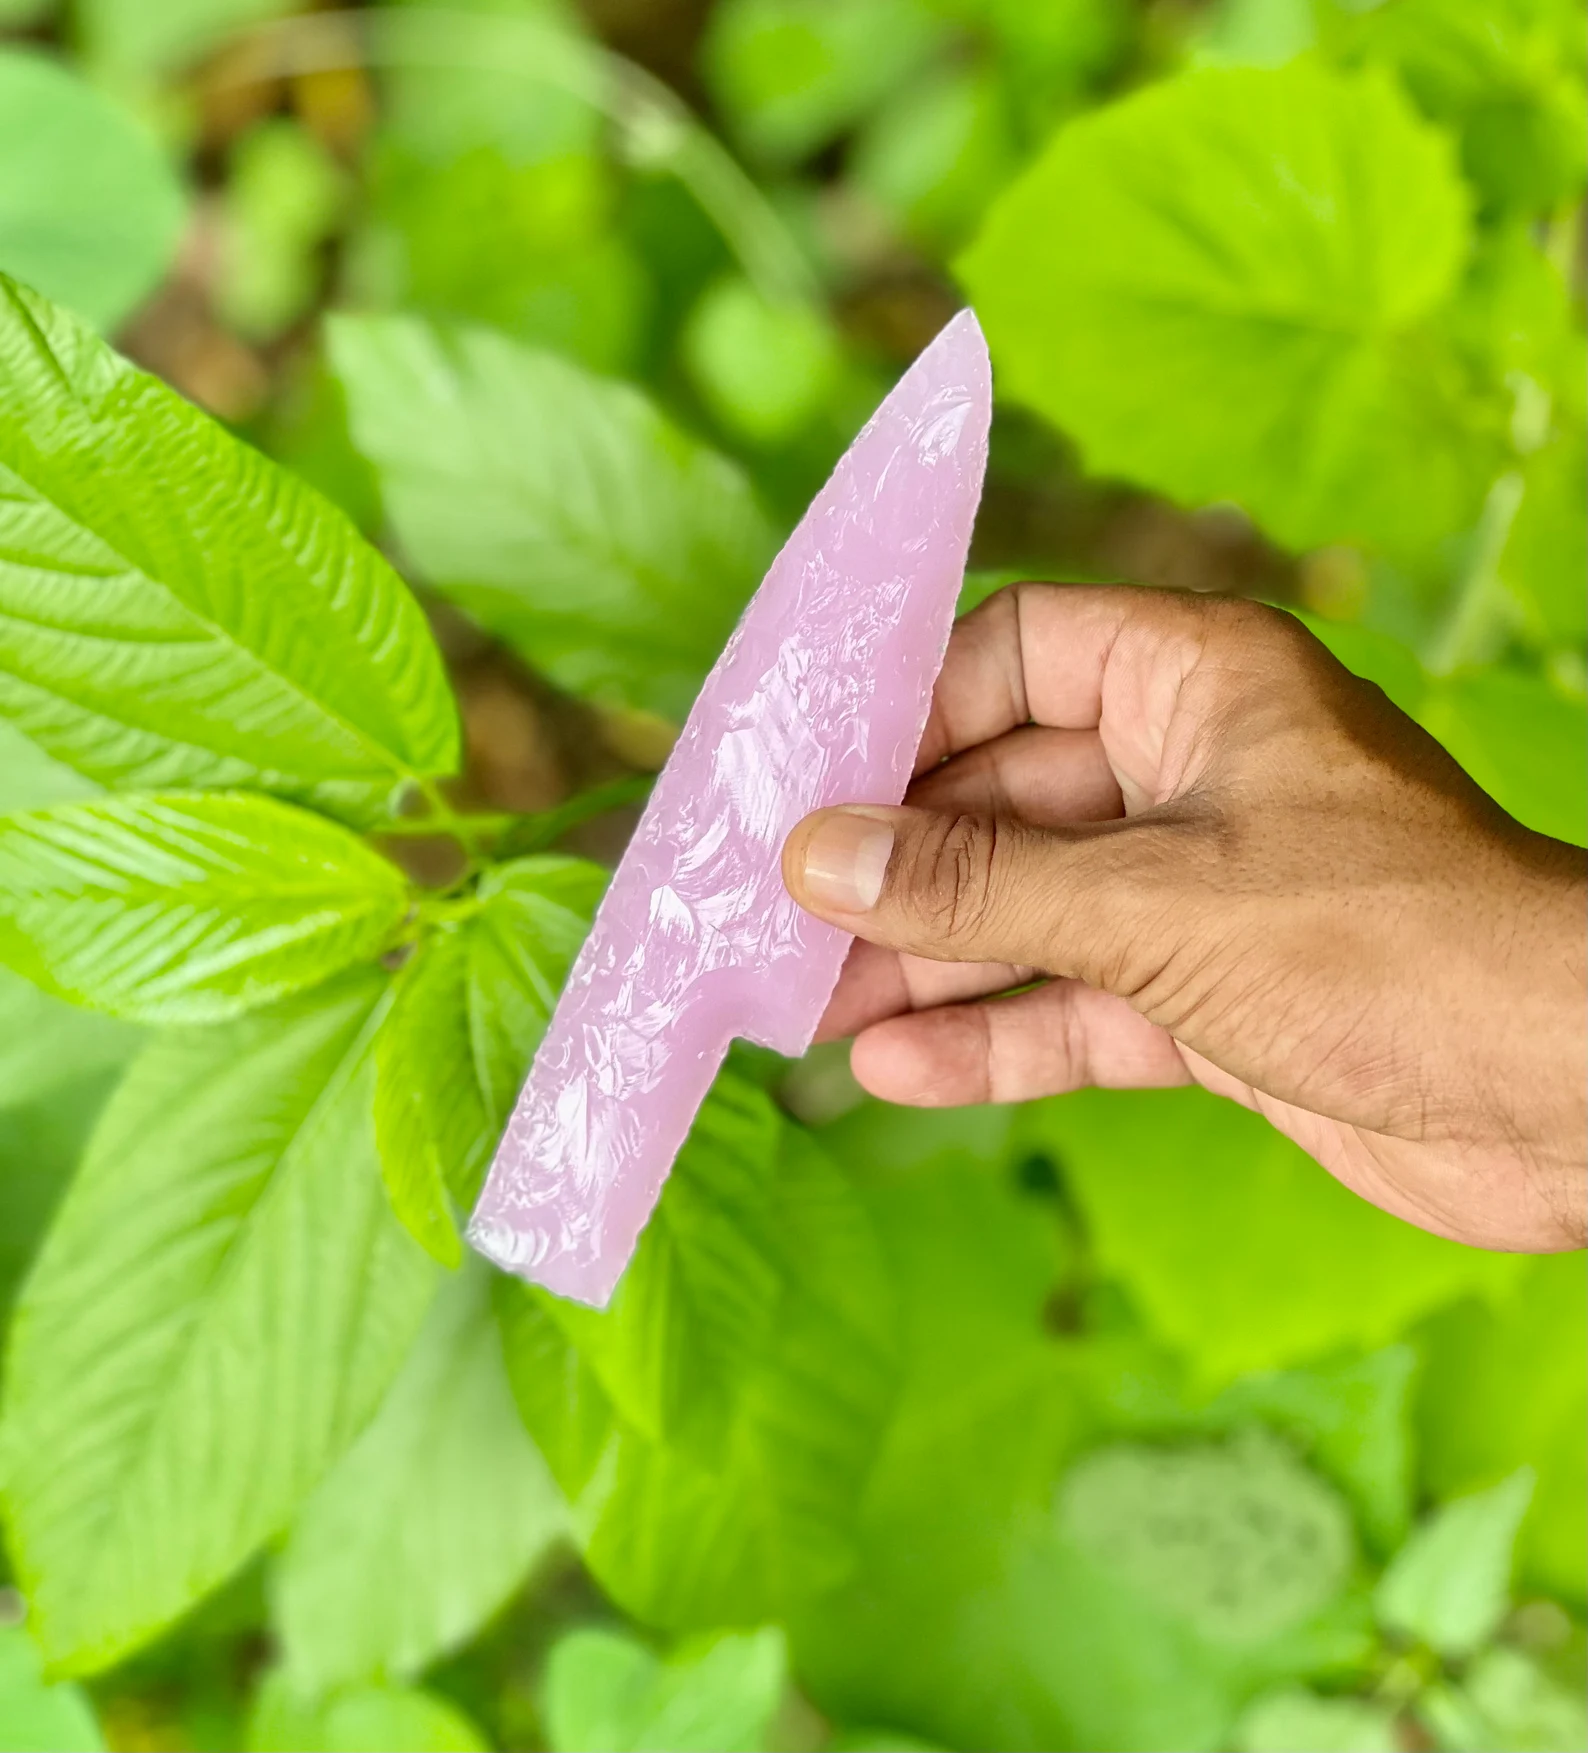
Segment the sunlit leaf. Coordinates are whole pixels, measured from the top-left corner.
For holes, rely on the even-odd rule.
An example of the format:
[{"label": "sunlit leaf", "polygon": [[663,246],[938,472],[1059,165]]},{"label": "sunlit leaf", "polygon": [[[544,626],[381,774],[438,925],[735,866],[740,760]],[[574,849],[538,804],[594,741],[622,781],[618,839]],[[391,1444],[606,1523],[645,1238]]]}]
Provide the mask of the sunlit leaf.
[{"label": "sunlit leaf", "polygon": [[48,1685],[42,1675],[39,1654],[25,1630],[15,1626],[0,1627],[0,1753],[100,1753],[104,1743],[87,1698],[76,1685]]},{"label": "sunlit leaf", "polygon": [[632,388],[594,378],[570,363],[480,330],[449,336],[416,320],[345,318],[332,325],[331,356],[349,395],[355,441],[378,469],[388,513],[406,550],[427,579],[563,687],[680,718],[770,556],[770,535],[743,476],[725,459],[686,438]]},{"label": "sunlit leaf", "polygon": [[1439,1508],[1410,1538],[1381,1577],[1376,1594],[1377,1613],[1387,1629],[1419,1639],[1444,1656],[1459,1659],[1473,1654],[1495,1631],[1509,1607],[1514,1541],[1534,1488],[1534,1474],[1525,1466],[1490,1490],[1454,1500]]},{"label": "sunlit leaf", "polygon": [[0,47],[0,206],[0,269],[102,328],[112,328],[156,288],[175,254],[187,213],[181,183],[156,137],[133,116],[66,68],[37,52]]},{"label": "sunlit leaf", "polygon": [[100,783],[144,787],[256,785],[366,817],[381,813],[405,780],[450,771],[457,758],[456,716],[438,654],[418,607],[395,574],[330,505],[150,377],[129,366],[67,315],[0,277],[0,711],[48,753]]},{"label": "sunlit leaf", "polygon": [[1504,1287],[1519,1276],[1521,1261],[1443,1240],[1379,1211],[1342,1186],[1258,1114],[1199,1089],[1145,1092],[1083,1091],[1031,1106],[1023,1119],[1033,1138],[1052,1150],[1085,1217],[1100,1264],[1120,1279],[1156,1330],[1183,1354],[1206,1387],[1223,1385],[1246,1371],[1288,1367],[1349,1347],[1377,1347],[1396,1337],[1407,1322],[1471,1290]]},{"label": "sunlit leaf", "polygon": [[1558,1748],[1580,1749],[1588,1745],[1588,1706],[1579,1687],[1566,1688],[1520,1650],[1500,1645],[1479,1652],[1463,1676],[1463,1690],[1498,1748],[1541,1753]]},{"label": "sunlit leaf", "polygon": [[850,1187],[805,1133],[776,1117],[765,1095],[730,1075],[718,1079],[608,1312],[595,1316],[503,1280],[501,1305],[509,1368],[521,1412],[572,1504],[576,1532],[591,1571],[615,1599],[644,1620],[679,1629],[763,1620],[840,1577],[854,1561],[853,1526],[893,1390],[891,1299],[875,1236]]},{"label": "sunlit leaf", "polygon": [[1493,1306],[1468,1301],[1431,1321],[1419,1337],[1427,1360],[1417,1396],[1417,1433],[1424,1475],[1436,1497],[1447,1498],[1493,1483],[1524,1464],[1534,1467],[1539,1483],[1519,1540],[1519,1565],[1530,1582],[1581,1602],[1588,1588],[1588,1350],[1588,1289],[1581,1255],[1565,1254],[1530,1261],[1514,1294]]},{"label": "sunlit leaf", "polygon": [[433,1290],[433,1270],[391,1217],[379,1184],[370,1121],[370,1039],[386,982],[373,972],[228,1026],[174,1034],[146,1050],[115,1095],[52,1227],[13,1322],[1,1424],[5,1441],[4,1502],[10,1546],[36,1635],[58,1672],[85,1672],[106,1665],[168,1624],[279,1530],[369,1418],[406,1352]]},{"label": "sunlit leaf", "polygon": [[484,1267],[477,1260],[442,1286],[418,1340],[372,1422],[303,1507],[274,1574],[275,1621],[288,1677],[306,1692],[322,1693],[360,1681],[412,1678],[439,1656],[468,1641],[508,1598],[565,1528],[563,1501],[519,1420],[507,1380]]},{"label": "sunlit leaf", "polygon": [[592,1628],[571,1631],[554,1645],[547,1659],[544,1709],[553,1753],[635,1753],[664,1747],[672,1753],[739,1753],[764,1746],[786,1684],[786,1655],[782,1633],[773,1627],[749,1634],[725,1634],[688,1641],[664,1659],[627,1634]]},{"label": "sunlit leaf", "polygon": [[482,1731],[453,1704],[434,1693],[416,1688],[376,1685],[352,1687],[324,1699],[296,1692],[289,1676],[277,1671],[267,1675],[255,1700],[247,1731],[247,1753],[488,1753],[489,1744]]},{"label": "sunlit leaf", "polygon": [[494,867],[481,879],[471,911],[438,927],[398,976],[392,1008],[377,1040],[375,1124],[384,1178],[396,1212],[418,1241],[446,1264],[456,1264],[460,1246],[451,1206],[472,1206],[487,1162],[501,1134],[607,877],[604,869],[580,860],[543,854]]},{"label": "sunlit leaf", "polygon": [[1580,845],[1588,843],[1588,709],[1581,698],[1564,695],[1537,676],[1495,668],[1458,674],[1432,686],[1418,714],[1422,723],[1499,803],[1531,828]]},{"label": "sunlit leaf", "polygon": [[247,132],[234,149],[226,198],[216,302],[221,317],[238,333],[261,342],[273,338],[305,312],[312,303],[320,278],[319,251],[341,213],[347,193],[346,180],[334,157],[305,127],[275,118]]},{"label": "sunlit leaf", "polygon": [[1259,1697],[1242,1715],[1235,1734],[1235,1753],[1399,1753],[1402,1744],[1396,1730],[1394,1712],[1386,1706],[1355,1698],[1321,1696],[1299,1687],[1287,1687]]},{"label": "sunlit leaf", "polygon": [[0,960],[54,995],[136,1021],[211,1022],[272,1001],[375,957],[387,945],[409,909],[408,886],[398,869],[343,827],[302,809],[254,794],[175,794],[103,798],[0,818]]},{"label": "sunlit leaf", "polygon": [[1472,523],[1500,453],[1500,408],[1474,405],[1452,357],[1441,357],[1424,324],[1456,285],[1468,244],[1467,201],[1448,146],[1381,77],[1342,78],[1303,61],[1279,70],[1211,69],[1160,83],[1065,126],[1045,153],[999,201],[960,267],[987,331],[1002,390],[1047,415],[1077,440],[1092,471],[1129,478],[1192,504],[1234,500],[1280,541],[1300,547],[1350,539],[1418,553]]},{"label": "sunlit leaf", "polygon": [[1101,1448],[1081,1460],[1065,1479],[1057,1510],[1066,1535],[1100,1567],[1183,1619],[1214,1643],[1238,1645],[1256,1644],[1301,1625],[1344,1587],[1352,1563],[1354,1543],[1349,1515],[1339,1496],[1272,1438],[1250,1430],[1229,1443],[1157,1448],[1131,1444]]},{"label": "sunlit leaf", "polygon": [[684,355],[701,394],[718,419],[754,442],[770,444],[789,438],[814,417],[831,390],[839,362],[835,336],[818,311],[804,304],[772,305],[742,278],[722,281],[708,289],[692,313],[683,338]]}]

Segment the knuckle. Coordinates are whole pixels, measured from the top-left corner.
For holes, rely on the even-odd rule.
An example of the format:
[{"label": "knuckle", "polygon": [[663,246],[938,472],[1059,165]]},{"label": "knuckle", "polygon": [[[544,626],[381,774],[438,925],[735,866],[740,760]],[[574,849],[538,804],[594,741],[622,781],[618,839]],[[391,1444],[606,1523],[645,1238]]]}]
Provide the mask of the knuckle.
[{"label": "knuckle", "polygon": [[934,820],[917,847],[914,891],[921,899],[924,925],[945,943],[957,943],[976,934],[986,918],[990,900],[998,831],[994,821],[963,812]]}]

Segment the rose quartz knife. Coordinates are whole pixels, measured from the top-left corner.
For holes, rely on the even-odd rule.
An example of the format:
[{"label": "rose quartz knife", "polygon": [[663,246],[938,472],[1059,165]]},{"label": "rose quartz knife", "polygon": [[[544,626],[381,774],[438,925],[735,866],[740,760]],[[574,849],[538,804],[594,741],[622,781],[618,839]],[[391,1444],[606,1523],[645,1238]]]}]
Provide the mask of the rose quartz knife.
[{"label": "rose quartz knife", "polygon": [[809,1046],[852,938],[796,908],[780,881],[780,847],[797,820],[816,807],[843,802],[899,803],[910,777],[953,619],[984,472],[991,407],[990,366],[978,322],[964,310],[925,349],[848,450],[780,553],[704,685],[607,893],[548,1028],[470,1224],[469,1239],[490,1260],[560,1294],[605,1306],[733,1036],[797,1056]]}]

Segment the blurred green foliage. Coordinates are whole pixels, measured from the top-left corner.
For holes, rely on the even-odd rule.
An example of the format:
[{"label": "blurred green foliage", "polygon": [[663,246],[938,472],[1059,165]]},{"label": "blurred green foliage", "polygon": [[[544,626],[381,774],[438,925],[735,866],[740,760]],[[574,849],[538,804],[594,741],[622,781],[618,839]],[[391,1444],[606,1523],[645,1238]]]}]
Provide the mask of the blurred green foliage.
[{"label": "blurred green foliage", "polygon": [[[737,1054],[703,1111],[610,1312],[595,1315],[463,1260],[456,1230],[605,878],[569,830],[644,789],[620,774],[654,764],[776,543],[895,372],[964,297],[987,326],[1002,399],[968,602],[1022,574],[1164,579],[1273,595],[1438,737],[1506,808],[1543,833],[1588,839],[1583,201],[1588,29],[1578,0],[761,0],[374,4],[347,15],[279,0],[0,0],[0,840],[0,1471],[10,1583],[0,1594],[0,1749],[1232,1749],[1585,1748],[1588,1289],[1581,1259],[1490,1256],[1414,1231],[1353,1198],[1255,1116],[1200,1092],[1085,1092],[1016,1108],[913,1113],[862,1100],[832,1058]],[[493,797],[504,720],[479,668],[512,684],[571,778],[621,775],[580,802]],[[418,859],[427,835],[452,847],[441,877]]]}]

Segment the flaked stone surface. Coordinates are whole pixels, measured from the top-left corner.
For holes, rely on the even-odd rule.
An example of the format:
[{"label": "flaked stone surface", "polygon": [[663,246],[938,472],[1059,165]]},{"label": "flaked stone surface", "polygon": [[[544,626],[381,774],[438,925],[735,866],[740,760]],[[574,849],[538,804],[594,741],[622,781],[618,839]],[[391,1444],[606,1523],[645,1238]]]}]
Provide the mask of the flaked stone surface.
[{"label": "flaked stone surface", "polygon": [[781,844],[810,810],[836,803],[898,804],[908,783],[949,636],[983,479],[991,408],[990,366],[979,324],[964,310],[922,353],[849,448],[772,565],[700,693],[611,884],[550,1023],[470,1224],[469,1241],[496,1264],[569,1297],[605,1306],[732,1039],[739,1036],[791,1056],[805,1052],[833,990],[851,936],[800,911],[780,878]]}]

